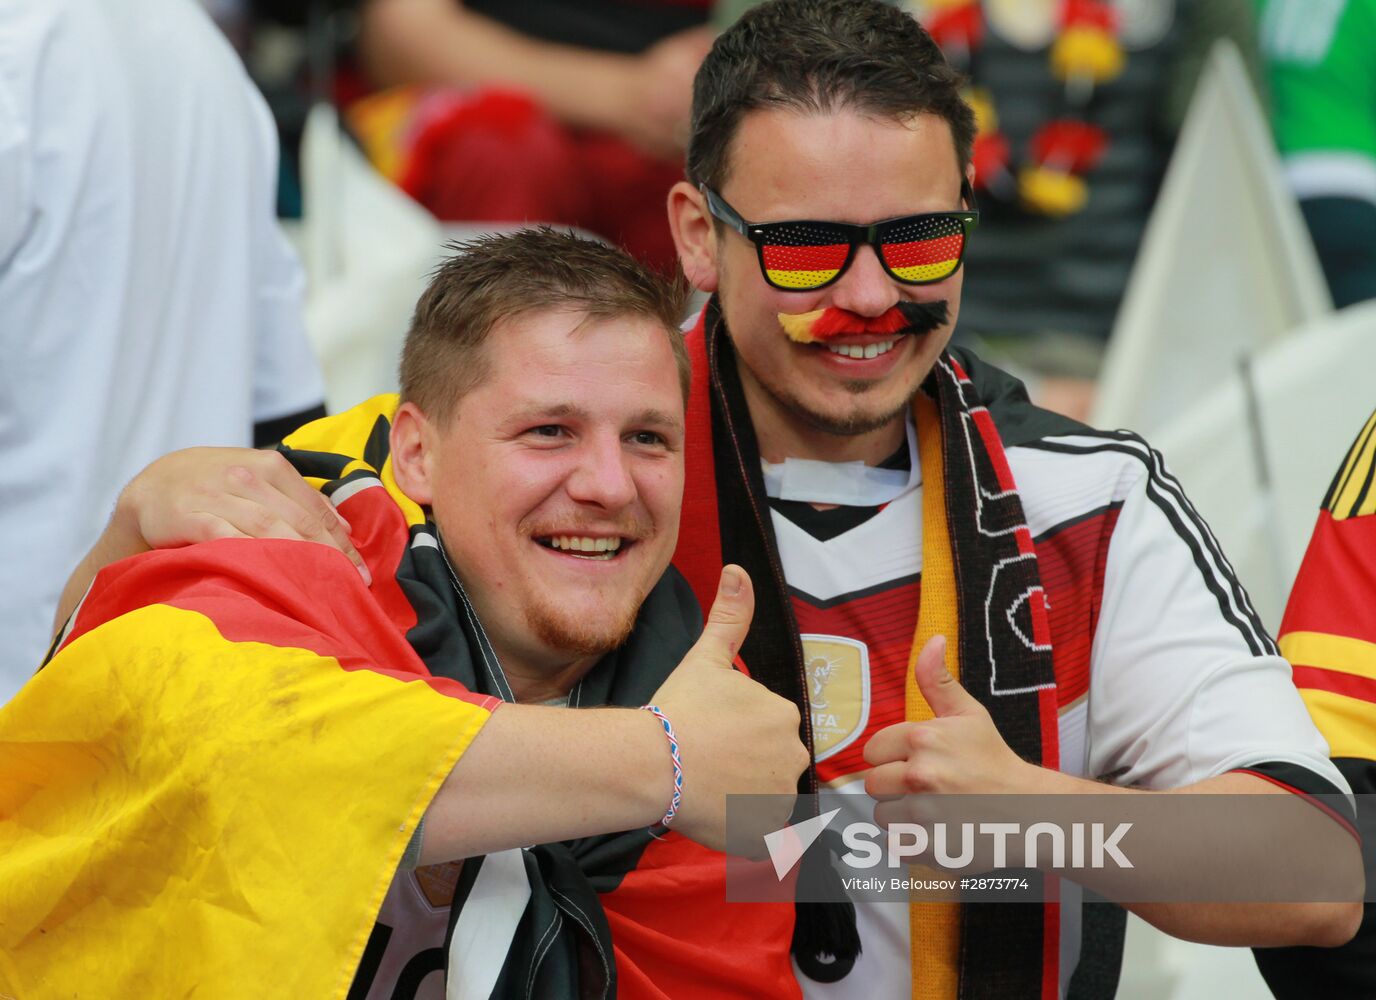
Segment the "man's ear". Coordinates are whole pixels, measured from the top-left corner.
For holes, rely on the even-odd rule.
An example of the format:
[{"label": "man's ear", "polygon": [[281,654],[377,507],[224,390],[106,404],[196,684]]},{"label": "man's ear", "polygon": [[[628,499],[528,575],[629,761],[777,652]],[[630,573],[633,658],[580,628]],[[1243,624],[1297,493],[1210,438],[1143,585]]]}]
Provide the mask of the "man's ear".
[{"label": "man's ear", "polygon": [[401,403],[392,420],[390,435],[390,456],[394,478],[402,492],[418,504],[427,505],[433,503],[432,472],[432,453],[434,441],[434,428],[423,412],[412,402]]},{"label": "man's ear", "polygon": [[695,187],[684,180],[675,184],[669,192],[667,208],[670,226],[683,272],[690,283],[699,290],[712,294],[718,287],[717,250],[715,230],[704,195]]}]

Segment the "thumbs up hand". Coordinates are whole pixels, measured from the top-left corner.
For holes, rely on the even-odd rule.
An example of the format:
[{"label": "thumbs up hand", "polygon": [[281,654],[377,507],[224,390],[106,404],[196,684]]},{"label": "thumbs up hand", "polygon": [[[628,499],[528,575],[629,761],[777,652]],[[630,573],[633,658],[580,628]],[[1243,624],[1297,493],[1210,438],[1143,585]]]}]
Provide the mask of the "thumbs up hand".
[{"label": "thumbs up hand", "polygon": [[742,568],[728,565],[722,572],[719,589],[700,638],[651,699],[672,719],[681,749],[683,772],[682,804],[672,829],[715,850],[725,848],[726,795],[775,796],[750,810],[741,833],[760,836],[784,825],[790,815],[798,778],[810,761],[799,734],[800,715],[797,707],[732,667],[748,632],[755,607],[749,577]]},{"label": "thumbs up hand", "polygon": [[928,721],[896,723],[876,733],[866,744],[863,757],[872,768],[866,777],[866,791],[876,799],[889,799],[913,793],[964,794],[997,794],[1030,790],[1030,772],[1038,769],[1015,755],[998,732],[986,709],[952,676],[945,666],[946,637],[936,635],[921,649],[914,670],[915,682],[937,717]]}]

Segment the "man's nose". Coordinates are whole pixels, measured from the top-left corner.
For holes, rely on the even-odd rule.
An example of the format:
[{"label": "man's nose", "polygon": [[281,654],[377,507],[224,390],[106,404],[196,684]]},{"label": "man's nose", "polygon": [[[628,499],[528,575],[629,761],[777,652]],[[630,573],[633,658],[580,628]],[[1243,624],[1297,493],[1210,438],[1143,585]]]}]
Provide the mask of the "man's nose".
[{"label": "man's nose", "polygon": [[630,458],[620,438],[614,435],[607,435],[584,441],[577,464],[567,480],[567,489],[571,498],[577,502],[596,505],[609,510],[618,510],[630,504],[637,496],[637,487],[631,472]]},{"label": "man's nose", "polygon": [[858,248],[855,256],[845,274],[838,280],[831,293],[831,304],[862,316],[871,317],[880,315],[898,303],[900,297],[896,284],[884,269],[873,247],[866,245]]}]

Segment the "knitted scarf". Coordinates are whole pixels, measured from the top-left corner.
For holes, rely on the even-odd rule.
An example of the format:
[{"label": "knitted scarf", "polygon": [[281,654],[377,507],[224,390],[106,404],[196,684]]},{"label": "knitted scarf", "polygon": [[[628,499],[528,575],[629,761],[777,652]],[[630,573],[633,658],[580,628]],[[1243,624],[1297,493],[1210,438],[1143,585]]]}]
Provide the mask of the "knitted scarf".
[{"label": "knitted scarf", "polygon": [[[923,593],[911,654],[912,663],[926,639],[938,633],[948,635],[948,667],[988,710],[1005,741],[1023,760],[1054,768],[1058,761],[1056,701],[1048,619],[1031,537],[997,429],[954,352],[942,355],[914,403],[923,478]],[[679,548],[674,561],[701,599],[711,599],[720,566],[731,561],[748,570],[756,587],[755,621],[740,654],[756,679],[801,708],[803,741],[813,746],[802,649],[771,524],[758,447],[741,386],[735,353],[714,300],[688,338],[694,373],[688,414],[687,483]],[[1059,917],[1057,904],[910,904],[914,996],[976,998],[1055,996]],[[814,961],[816,954],[840,955],[833,914],[821,935],[801,929],[794,937],[794,956],[805,971],[836,967]],[[919,721],[933,716],[909,675],[907,718]],[[800,779],[800,792],[810,796],[818,791],[815,766]]]}]

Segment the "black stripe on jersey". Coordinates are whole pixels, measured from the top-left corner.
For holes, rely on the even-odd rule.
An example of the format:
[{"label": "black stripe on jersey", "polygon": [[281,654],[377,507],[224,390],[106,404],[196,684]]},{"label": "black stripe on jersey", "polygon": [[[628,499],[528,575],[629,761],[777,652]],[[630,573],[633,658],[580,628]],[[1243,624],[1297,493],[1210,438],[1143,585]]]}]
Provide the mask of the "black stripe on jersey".
[{"label": "black stripe on jersey", "polygon": [[[1376,997],[1376,903],[1366,902],[1363,922],[1352,942],[1337,948],[1296,947],[1253,949],[1257,964],[1270,989],[1278,1000],[1309,1000],[1313,997]],[[1333,762],[1350,784],[1358,802],[1358,828],[1362,836],[1362,848],[1368,886],[1376,884],[1376,794],[1376,761],[1354,758],[1334,758]]]},{"label": "black stripe on jersey", "polygon": [[1223,617],[1237,629],[1253,655],[1279,655],[1278,649],[1252,606],[1247,594],[1208,526],[1189,502],[1179,483],[1166,469],[1161,456],[1136,434],[1128,431],[1095,431],[1079,435],[1103,439],[1101,443],[1089,445],[1047,440],[1025,443],[1021,447],[1066,454],[1088,454],[1112,450],[1130,456],[1143,463],[1148,473],[1146,492],[1188,547],[1206,585],[1216,598]]},{"label": "black stripe on jersey", "polygon": [[346,998],[346,1000],[365,1000],[375,980],[393,932],[392,928],[379,922],[375,922]]},{"label": "black stripe on jersey", "polygon": [[[1373,485],[1373,475],[1376,471],[1376,457],[1370,449],[1372,438],[1376,433],[1376,412],[1373,412],[1346,455],[1323,501],[1323,507],[1329,510],[1335,518],[1340,519],[1352,516],[1362,505],[1369,496]],[[1354,502],[1340,510],[1335,506],[1339,497],[1349,485],[1355,476],[1363,476],[1363,484]]]},{"label": "black stripe on jersey", "polygon": [[1289,762],[1267,761],[1233,769],[1235,773],[1248,773],[1256,775],[1298,794],[1309,796],[1323,796],[1322,806],[1325,812],[1335,813],[1335,818],[1355,832],[1356,812],[1351,800],[1340,788],[1321,775],[1301,765]]},{"label": "black stripe on jersey", "polygon": [[838,506],[820,511],[809,502],[770,498],[769,503],[772,509],[818,541],[827,542],[865,523],[884,509],[884,505],[866,506]]},{"label": "black stripe on jersey", "polygon": [[1051,538],[1064,531],[1090,520],[1101,517],[1109,512],[1121,509],[1124,501],[1113,501],[1102,506],[1067,519],[1052,526],[1033,538],[1033,543],[1040,543]]},{"label": "black stripe on jersey", "polygon": [[865,588],[841,594],[829,599],[820,599],[795,586],[790,585],[788,589],[791,597],[799,598],[818,610],[826,610],[845,603],[880,593],[901,588],[921,580],[921,572],[903,577],[879,583]]}]

